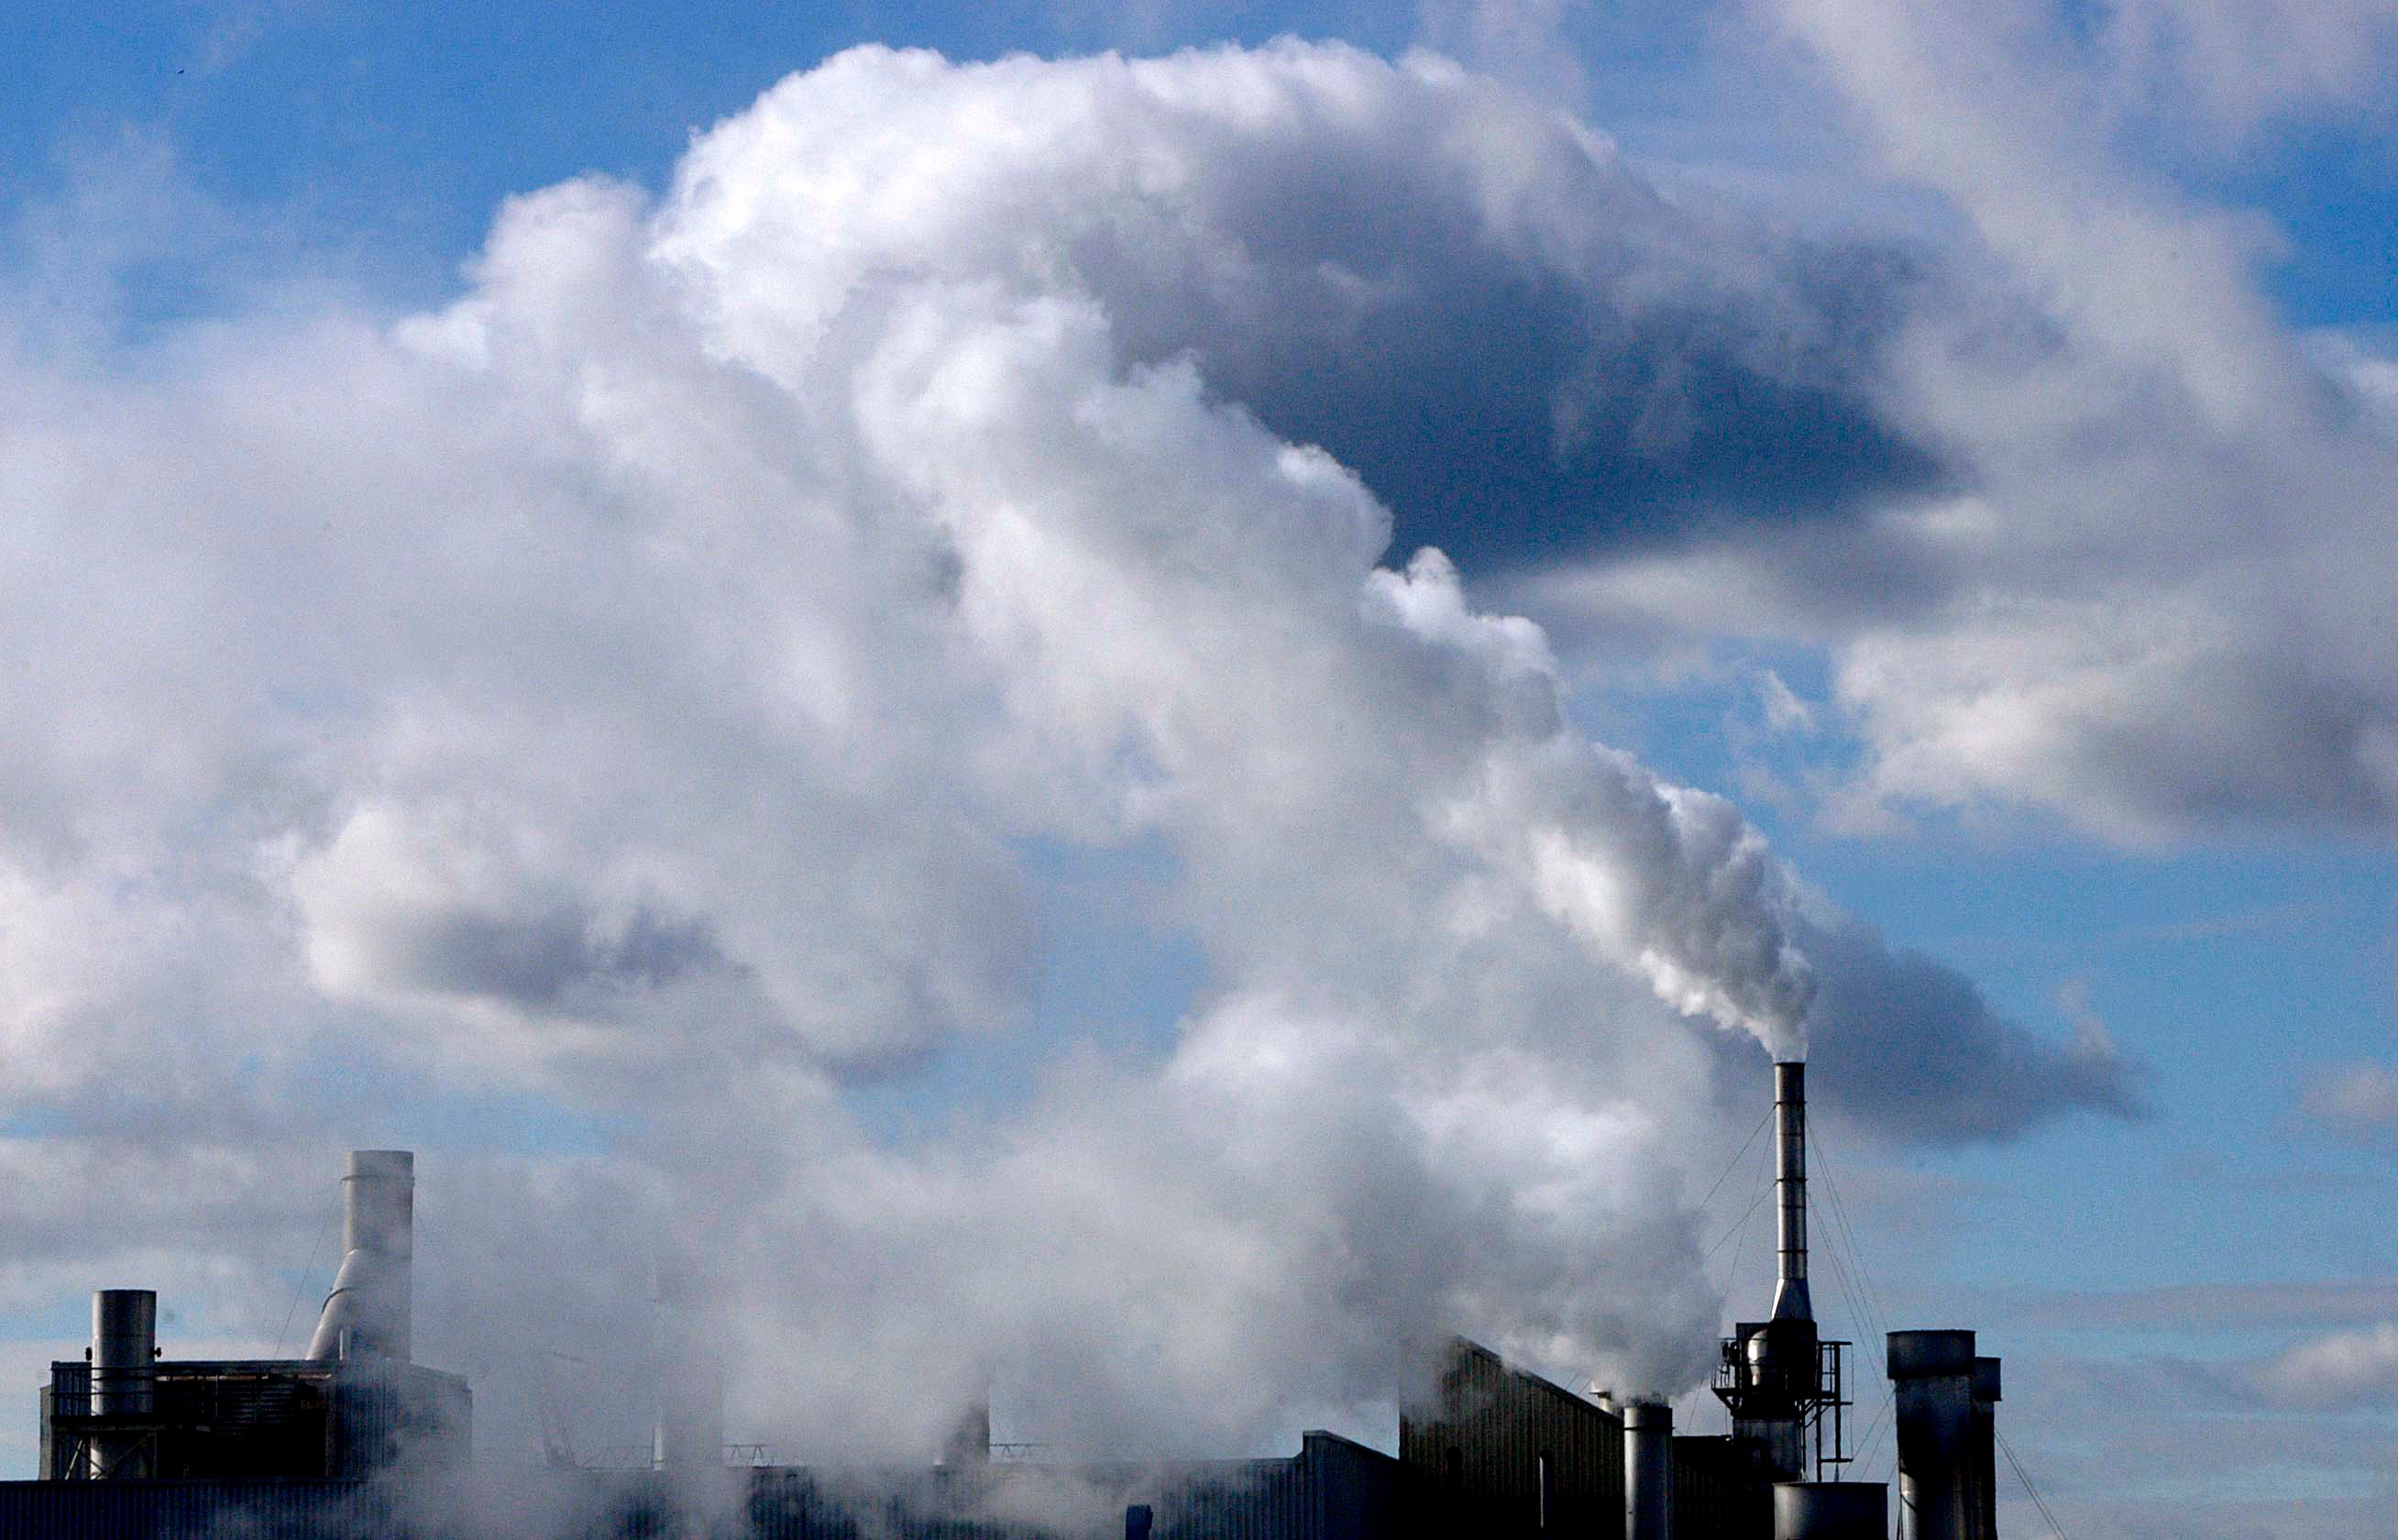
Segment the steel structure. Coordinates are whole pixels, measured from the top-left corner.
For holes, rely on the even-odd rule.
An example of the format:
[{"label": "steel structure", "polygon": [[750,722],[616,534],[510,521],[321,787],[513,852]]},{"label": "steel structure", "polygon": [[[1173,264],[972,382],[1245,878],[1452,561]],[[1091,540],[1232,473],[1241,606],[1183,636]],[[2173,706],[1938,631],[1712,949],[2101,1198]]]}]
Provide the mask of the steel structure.
[{"label": "steel structure", "polygon": [[1849,1462],[1844,1446],[1844,1412],[1852,1403],[1845,1391],[1846,1342],[1819,1337],[1808,1280],[1805,1080],[1802,1061],[1780,1061],[1773,1065],[1777,1235],[1777,1281],[1771,1319],[1739,1323],[1732,1337],[1723,1339],[1713,1390],[1731,1416],[1734,1439],[1757,1444],[1775,1482],[1793,1482],[1824,1477]]}]

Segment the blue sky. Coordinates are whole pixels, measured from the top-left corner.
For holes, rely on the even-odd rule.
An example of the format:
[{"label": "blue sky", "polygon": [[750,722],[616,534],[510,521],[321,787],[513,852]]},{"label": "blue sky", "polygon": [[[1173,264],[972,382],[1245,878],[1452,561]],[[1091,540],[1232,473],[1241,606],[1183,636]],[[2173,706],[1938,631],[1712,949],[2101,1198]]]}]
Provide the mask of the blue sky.
[{"label": "blue sky", "polygon": [[[1178,1127],[1137,1182],[1078,1141],[1194,1083],[1264,1119],[1285,1091],[1221,1077],[1288,1053],[1295,1021],[1381,1065],[1431,1041],[1461,1087],[1565,1050],[1560,999],[1588,986],[1609,1046],[1593,1060],[1689,1134],[1639,1147],[1704,1189],[1782,988],[1677,934],[1626,940],[1537,880],[1507,908],[1505,836],[1407,822],[1408,764],[1514,763],[1524,666],[1578,736],[1734,806],[1808,887],[1726,922],[1859,955],[1887,1023],[1814,1022],[1819,1045],[1882,1043],[1890,1079],[1826,1119],[1894,1324],[1975,1324],[2011,1366],[2009,1419],[2076,1534],[2385,1533],[2398,1361],[2329,1387],[2294,1376],[2301,1349],[2398,1320],[2387,1215],[2396,1149],[2398,663],[2386,642],[2398,418],[2398,141],[2375,87],[2394,38],[2388,6],[2036,5],[2014,32],[1966,4],[1245,6],[360,7],[322,2],[23,12],[0,124],[0,334],[9,352],[10,594],[66,594],[13,637],[29,666],[8,709],[45,727],[0,769],[0,891],[24,943],[1,1128],[27,1169],[98,1171],[118,1152],[224,1170],[261,1276],[232,1284],[196,1231],[74,1245],[29,1202],[1,1315],[25,1365],[47,1356],[92,1266],[160,1263],[226,1344],[276,1317],[319,1204],[283,1186],[324,1148],[399,1141],[505,1171],[533,1233],[574,1237],[606,1202],[721,1171],[734,1128],[799,1126],[774,1182],[873,1168],[927,1211],[1001,1171],[1044,1192],[1018,1229],[1086,1235],[1061,1191],[1206,1193],[1235,1229],[1238,1157]],[[1299,480],[1284,522],[1185,509],[1170,530],[1120,510],[1242,478],[1244,437],[1321,445],[1390,513],[1395,545],[1357,557],[1339,496]],[[1422,543],[1454,557],[1467,608],[1537,620],[1546,661],[1503,663],[1521,636],[1445,620],[1436,573],[1398,601],[1421,658],[1307,604]],[[1200,191],[1124,194],[1073,130],[1148,89],[1038,61],[1240,44],[1114,128]],[[2119,1476],[2108,1407],[2162,1417],[2196,1384],[2298,1450]],[[1571,1198],[1621,1230],[1539,1251],[1548,1277],[1606,1258],[1605,1288],[1684,1286],[1620,1253],[1728,1217],[1666,1182],[1655,1206]],[[925,358],[1019,368],[1013,460],[896,392]],[[1052,420],[1021,404],[1095,358],[1144,407],[1155,486],[1073,444],[1105,393]],[[1489,1324],[1665,1376],[1671,1344],[1599,1342],[1569,1302]],[[1084,515],[1027,547],[962,507],[1011,477]],[[1210,1427],[1241,1438],[1373,1378],[1344,1358]],[[1273,48],[1282,36],[1458,56],[1473,82]],[[760,93],[866,43],[1019,67],[915,74],[867,62]],[[1502,1185],[1539,1159],[1425,1136],[1427,1167]],[[1177,761],[1195,742],[1246,762],[1311,816],[1275,825],[1258,786]],[[1318,116],[1178,118],[1269,82]],[[1579,780],[1491,804],[1529,824],[1604,800]],[[2018,1080],[1929,1085],[1902,1117],[1909,1064],[1999,1064]],[[1731,1317],[1762,1304],[1766,1246],[1742,1244],[1748,1277],[1710,1277]],[[1531,961],[1536,921],[1589,945],[1590,979]],[[1487,904],[1490,931],[1416,934],[1392,919]],[[984,628],[963,642],[905,606],[937,588]],[[1632,892],[1679,893],[1567,815]],[[1228,651],[1143,627],[1095,571]],[[1381,1212],[1362,1178],[1288,1206]],[[966,1242],[859,1228],[894,1259]],[[457,1281],[454,1343],[499,1311]],[[626,1308],[600,1266],[567,1315]],[[1024,594],[977,585],[1072,549]],[[939,473],[875,468],[911,432]],[[1446,1275],[1407,1305],[1483,1296]],[[1042,1291],[1020,1260],[977,1287]],[[1656,955],[1718,989],[1677,998]],[[1250,1385],[1228,1360],[1181,1383]]]}]

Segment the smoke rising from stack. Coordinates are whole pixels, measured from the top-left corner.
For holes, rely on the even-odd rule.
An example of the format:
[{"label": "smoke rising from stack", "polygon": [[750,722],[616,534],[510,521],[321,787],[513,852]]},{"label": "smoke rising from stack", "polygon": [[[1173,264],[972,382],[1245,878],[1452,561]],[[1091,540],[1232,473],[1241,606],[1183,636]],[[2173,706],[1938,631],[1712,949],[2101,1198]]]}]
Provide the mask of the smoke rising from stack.
[{"label": "smoke rising from stack", "polygon": [[[788,82],[696,145],[666,197],[584,180],[510,203],[464,295],[435,314],[218,336],[174,378],[100,392],[17,391],[59,493],[44,538],[133,551],[10,612],[13,639],[49,653],[72,630],[88,706],[146,729],[13,743],[11,773],[74,789],[72,816],[7,847],[7,1043],[68,1090],[168,1056],[145,1115],[242,1157],[235,1202],[277,1224],[272,1091],[313,1081],[301,1046],[451,1088],[530,1097],[622,1124],[606,1155],[483,1165],[422,1269],[418,1358],[465,1364],[640,1335],[645,1257],[707,1257],[707,1333],[729,1346],[727,1425],[826,1457],[929,1454],[992,1366],[998,1415],[1046,1438],[1239,1450],[1405,1387],[1410,1344],[1463,1329],[1508,1354],[1663,1390],[1704,1371],[1718,1317],[1689,1202],[1746,1119],[1751,1085],[1720,1089],[1721,1028],[1785,1055],[1863,1033],[1883,980],[1934,981],[1962,1000],[1920,1030],[2016,1068],[1993,1132],[2121,1099],[2122,1065],[2077,1059],[1995,1017],[1957,975],[1885,949],[1808,892],[1734,809],[1571,731],[1546,639],[1527,621],[1480,613],[1447,558],[1390,549],[1391,514],[1353,471],[1224,396],[1198,353],[1152,346],[1182,299],[1246,282],[1274,304],[1322,298],[1292,275],[1421,264],[1461,291],[1492,274],[1589,285],[1577,306],[1611,304],[1637,253],[1704,244],[1620,162],[1549,114],[1443,66],[1287,46],[1262,52],[978,67],[864,49]],[[1128,868],[1149,849],[1148,916],[1206,961],[1172,1042],[1040,1052],[1036,857],[1060,847]],[[950,1130],[896,1143],[860,1126],[849,1090],[967,1043],[1034,1040],[1023,1087]],[[1267,237],[1330,163],[1405,196],[1292,257]],[[1031,130],[1005,145],[958,129],[996,108]],[[911,145],[903,187],[859,170],[894,143]],[[256,1089],[222,1098],[221,1061],[254,1065]]]}]

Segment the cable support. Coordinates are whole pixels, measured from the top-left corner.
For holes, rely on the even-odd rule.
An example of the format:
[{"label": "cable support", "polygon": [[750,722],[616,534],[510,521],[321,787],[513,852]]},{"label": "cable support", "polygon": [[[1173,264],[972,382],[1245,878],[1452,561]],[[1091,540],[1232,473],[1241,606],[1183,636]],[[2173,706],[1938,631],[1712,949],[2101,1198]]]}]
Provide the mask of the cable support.
[{"label": "cable support", "polygon": [[1855,1261],[1862,1284],[1886,1325],[1887,1309],[1869,1268],[1866,1265],[1853,1224],[1850,1218],[1825,1145],[1811,1126],[1807,1136],[1823,1171],[1837,1231],[1842,1233]]},{"label": "cable support", "polygon": [[[1873,1323],[1850,1276],[1850,1269],[1841,1258],[1836,1245],[1825,1253],[1832,1263],[1834,1280],[1848,1306],[1852,1319],[1858,1323],[1861,1333],[1873,1331]],[[1873,1381],[1879,1393],[1878,1398],[1865,1402],[1876,1408],[1873,1420],[1858,1437],[1855,1447],[1861,1465],[1872,1432],[1878,1429],[1882,1416],[1886,1414],[1893,1397],[1886,1384],[1878,1375]]]},{"label": "cable support", "polygon": [[1750,1135],[1726,1167],[1695,1211],[1702,1215],[1730,1176],[1748,1152],[1772,1117],[1772,1110],[1770,1106]]},{"label": "cable support", "polygon": [[[1709,1250],[1703,1262],[1703,1266],[1720,1251],[1723,1245],[1736,1235],[1745,1235],[1745,1226],[1771,1190],[1771,1185],[1761,1175],[1758,1189],[1745,1211]],[[1733,1266],[1736,1270],[1741,1250],[1735,1250]]]},{"label": "cable support", "polygon": [[2002,1433],[1999,1433],[1994,1426],[1993,1431],[1999,1447],[2004,1452],[2009,1462],[2037,1508],[2058,1540],[2065,1540],[2062,1530],[2054,1514],[2032,1482],[2024,1466]]},{"label": "cable support", "polygon": [[304,1295],[308,1277],[317,1271],[317,1259],[323,1249],[326,1234],[325,1229],[320,1225],[312,1245],[308,1261],[295,1282],[292,1297],[276,1338],[273,1357],[281,1358],[284,1342],[298,1306]]},{"label": "cable support", "polygon": [[[1889,1330],[1887,1309],[1872,1274],[1865,1262],[1859,1238],[1842,1196],[1825,1145],[1811,1127],[1806,1137],[1823,1174],[1832,1224],[1824,1231],[1832,1243],[1830,1252],[1837,1266],[1844,1270],[1852,1265],[1860,1296],[1860,1315],[1878,1337],[1886,1337]],[[1858,1446],[1861,1453],[1885,1416],[1894,1417],[1894,1394],[1877,1378],[1881,1393],[1881,1404]],[[1849,1263],[1841,1263],[1840,1251],[1845,1245]],[[1879,1468],[1881,1452],[1876,1452],[1874,1468]]]},{"label": "cable support", "polygon": [[[1834,1265],[1835,1277],[1855,1317],[1868,1335],[1868,1342],[1879,1340],[1887,1334],[1886,1319],[1873,1307],[1864,1290],[1861,1262],[1855,1261],[1852,1246],[1851,1261],[1843,1261],[1840,1247],[1837,1244],[1827,1252]],[[1878,1428],[1880,1417],[1888,1414],[1894,1404],[1893,1395],[1885,1380],[1878,1375],[1871,1379],[1878,1394],[1867,1403],[1878,1407],[1873,1427]],[[1861,1436],[1859,1446],[1861,1455],[1866,1446],[1866,1436]]]}]

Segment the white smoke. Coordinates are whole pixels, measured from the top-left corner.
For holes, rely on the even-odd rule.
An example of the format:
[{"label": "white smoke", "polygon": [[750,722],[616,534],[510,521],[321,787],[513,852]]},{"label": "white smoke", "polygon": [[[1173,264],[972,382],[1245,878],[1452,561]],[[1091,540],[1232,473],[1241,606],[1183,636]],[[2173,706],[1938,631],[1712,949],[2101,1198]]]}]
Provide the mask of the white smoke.
[{"label": "white smoke", "polygon": [[[1691,1384],[1718,1324],[1689,1203],[1726,1145],[1718,1027],[1785,1054],[1856,1031],[1889,993],[1915,1036],[2011,1068],[2001,1088],[1958,1079],[1885,1122],[1927,1137],[2001,1136],[2073,1106],[2122,1107],[2121,1063],[2075,1060],[1995,1019],[1962,979],[1826,914],[1732,807],[1576,735],[1539,628],[1475,611],[1437,551],[1385,567],[1391,516],[1353,471],[1223,396],[1166,320],[1204,308],[1231,339],[1278,321],[1253,308],[1518,263],[1638,251],[1590,280],[1632,295],[1713,255],[1585,129],[1442,63],[1284,44],[1264,51],[977,66],[863,48],[788,81],[695,145],[666,198],[586,180],[510,203],[456,303],[387,326],[347,317],[197,331],[141,373],[75,380],[18,361],[0,394],[0,494],[27,513],[0,568],[0,641],[47,666],[0,675],[16,734],[1,751],[0,1028],[22,1100],[77,1105],[112,1085],[151,1138],[222,1155],[273,1150],[232,1192],[309,1190],[290,1116],[355,1127],[337,1087],[370,1070],[454,1095],[533,1094],[630,1128],[612,1155],[534,1164],[426,1158],[423,1358],[521,1366],[549,1344],[631,1340],[644,1257],[675,1250],[707,1268],[736,1362],[734,1422],[815,1457],[925,1451],[986,1372],[1023,1426],[1146,1450],[1252,1447],[1321,1409],[1388,1406],[1419,1344],[1453,1329],[1629,1387]],[[1027,841],[1170,856],[1169,922],[1197,939],[1210,979],[1161,1055],[1064,1051],[999,1111],[896,1149],[860,1128],[846,1087],[907,1074],[963,1041],[1039,1035]],[[1297,263],[1272,243],[1331,166],[1437,217]],[[229,1256],[223,1295],[262,1319],[276,1290]],[[1449,243],[1394,267],[1391,244]]]}]

